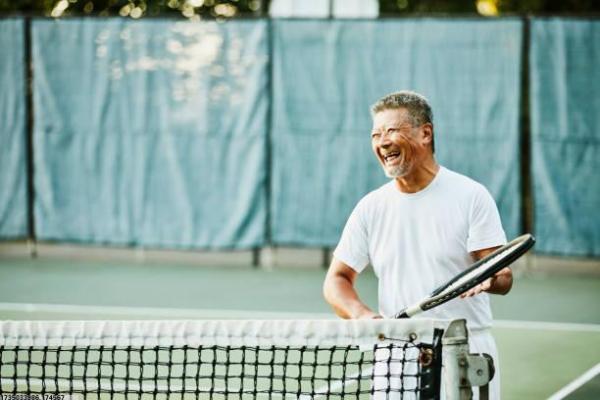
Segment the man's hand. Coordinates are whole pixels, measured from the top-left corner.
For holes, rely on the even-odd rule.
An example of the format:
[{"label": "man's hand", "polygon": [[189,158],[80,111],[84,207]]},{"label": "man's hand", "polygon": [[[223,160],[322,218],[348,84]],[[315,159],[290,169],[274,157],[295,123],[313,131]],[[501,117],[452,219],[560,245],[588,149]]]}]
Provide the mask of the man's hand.
[{"label": "man's hand", "polygon": [[[464,298],[471,297],[483,292],[494,294],[506,294],[511,290],[513,281],[512,272],[510,268],[506,267],[495,274],[495,275],[469,290],[459,297]],[[491,248],[479,250],[471,253],[475,260],[480,260],[500,247]]]},{"label": "man's hand", "polygon": [[358,316],[357,319],[382,319],[384,318],[380,315],[372,311],[368,311],[370,312],[366,312],[363,314]]},{"label": "man's hand", "polygon": [[495,279],[496,279],[496,275],[490,278],[489,278],[480,284],[470,289],[464,293],[459,296],[462,298],[471,297],[485,291],[486,292],[490,290],[494,285]]}]

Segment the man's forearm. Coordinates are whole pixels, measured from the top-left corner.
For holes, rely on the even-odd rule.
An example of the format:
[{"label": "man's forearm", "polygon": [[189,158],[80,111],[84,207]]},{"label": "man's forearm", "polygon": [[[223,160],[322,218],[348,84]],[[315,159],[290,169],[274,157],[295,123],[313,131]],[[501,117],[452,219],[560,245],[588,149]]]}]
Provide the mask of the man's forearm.
[{"label": "man's forearm", "polygon": [[345,319],[374,318],[379,316],[363,303],[359,298],[351,282],[343,276],[331,276],[326,279],[323,292],[326,300],[332,307],[337,315]]},{"label": "man's forearm", "polygon": [[490,287],[484,291],[488,292],[487,293],[504,295],[508,293],[512,289],[513,280],[512,273],[510,269],[506,268],[502,270],[492,278]]}]

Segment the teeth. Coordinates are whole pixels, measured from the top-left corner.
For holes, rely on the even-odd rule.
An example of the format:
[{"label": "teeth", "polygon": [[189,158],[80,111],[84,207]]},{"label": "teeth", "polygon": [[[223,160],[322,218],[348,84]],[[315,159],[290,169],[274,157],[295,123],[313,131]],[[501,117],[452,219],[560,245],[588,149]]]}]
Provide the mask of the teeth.
[{"label": "teeth", "polygon": [[385,154],[384,159],[387,161],[396,157],[399,156],[399,153],[391,153],[386,155]]}]

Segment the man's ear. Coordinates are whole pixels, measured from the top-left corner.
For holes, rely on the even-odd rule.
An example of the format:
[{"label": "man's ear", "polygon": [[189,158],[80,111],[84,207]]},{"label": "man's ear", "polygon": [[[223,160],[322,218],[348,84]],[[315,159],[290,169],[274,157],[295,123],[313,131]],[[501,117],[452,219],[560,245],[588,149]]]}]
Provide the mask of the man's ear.
[{"label": "man's ear", "polygon": [[429,123],[426,123],[421,126],[421,128],[423,135],[423,139],[424,143],[429,144],[431,144],[433,140],[433,125]]}]

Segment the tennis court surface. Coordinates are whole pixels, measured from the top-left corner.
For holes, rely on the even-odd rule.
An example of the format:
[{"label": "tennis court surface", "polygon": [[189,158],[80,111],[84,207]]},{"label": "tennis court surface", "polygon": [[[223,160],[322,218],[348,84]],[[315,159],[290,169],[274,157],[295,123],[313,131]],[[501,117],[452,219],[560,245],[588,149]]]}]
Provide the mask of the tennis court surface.
[{"label": "tennis court surface", "polygon": [[[297,321],[316,320],[322,324],[338,324],[320,295],[324,271],[295,269],[267,271],[245,267],[211,268],[168,263],[152,264],[14,259],[0,261],[0,319],[5,320],[47,320],[39,325],[38,340],[65,331],[68,321],[87,320],[84,328],[78,328],[84,342],[98,336],[98,325],[93,320],[105,321],[100,332],[119,332],[126,337],[141,330],[163,338],[166,342],[149,343],[143,350],[130,348],[131,343],[88,343],[83,350],[73,352],[68,340],[60,342],[67,347],[59,353],[56,347],[26,349],[2,354],[3,385],[12,385],[11,379],[27,373],[37,378],[30,383],[37,391],[45,379],[48,389],[58,385],[63,393],[79,394],[83,387],[95,388],[108,397],[111,390],[122,395],[127,389],[135,392],[127,398],[189,398],[241,398],[280,398],[311,398],[326,389],[342,398],[369,398],[374,382],[375,344],[381,344],[379,333],[368,345],[350,341],[333,351],[327,341],[274,343],[239,342],[235,343],[210,342],[201,352],[194,341],[169,341],[179,325],[171,320],[186,320],[193,325],[206,320],[220,320],[229,327],[227,320]],[[598,398],[598,364],[600,360],[600,312],[597,307],[600,282],[599,278],[557,276],[544,278],[520,276],[509,296],[495,297],[493,305],[496,321],[494,332],[500,350],[503,399],[567,398],[582,399]],[[358,290],[372,306],[376,303],[376,278],[366,273],[359,281]],[[3,325],[2,331],[10,330],[24,341],[33,328],[13,323],[12,328]],[[149,320],[169,320],[154,329],[139,328]],[[410,393],[422,383],[416,378],[401,389]],[[433,330],[418,334],[431,347]],[[305,327],[291,332],[302,332],[313,341],[316,337]],[[212,366],[212,361],[233,364],[233,369]],[[274,332],[273,325],[267,330],[254,326],[253,333]],[[302,347],[325,344],[324,352]],[[200,357],[207,361],[208,366],[197,368]],[[226,396],[224,387],[237,392]],[[414,329],[400,332],[406,338]],[[313,329],[321,334],[332,329]],[[52,367],[43,368],[39,365],[44,361]],[[65,380],[66,375],[80,378]],[[86,358],[91,367],[83,367]],[[421,356],[406,357],[419,360]]]}]

